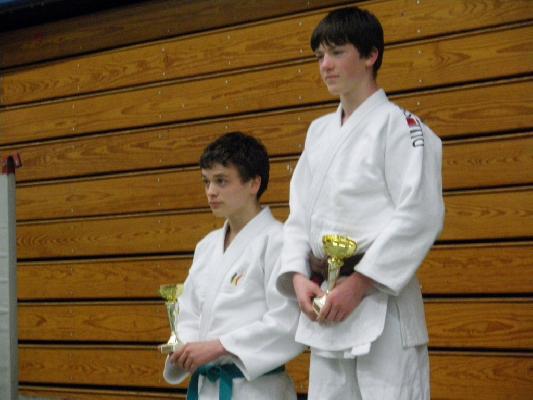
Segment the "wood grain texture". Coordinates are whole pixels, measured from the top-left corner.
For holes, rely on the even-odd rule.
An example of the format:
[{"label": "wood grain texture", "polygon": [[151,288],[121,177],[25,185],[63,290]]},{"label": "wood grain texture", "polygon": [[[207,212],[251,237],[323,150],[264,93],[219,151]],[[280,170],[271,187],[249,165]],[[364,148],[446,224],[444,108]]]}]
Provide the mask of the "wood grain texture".
[{"label": "wood grain texture", "polygon": [[506,301],[474,299],[469,301],[453,300],[429,300],[425,302],[426,318],[430,338],[429,345],[433,347],[445,348],[450,347],[454,348],[479,349],[488,348],[526,350],[533,348],[533,338],[531,334],[533,330],[533,304],[530,300],[518,301]]},{"label": "wood grain texture", "polygon": [[[181,210],[206,207],[206,200],[199,169],[188,169],[131,175],[120,175],[109,178],[57,182],[19,187],[17,191],[17,221],[71,217],[113,215],[138,212]],[[477,188],[526,184],[533,184],[533,138],[532,134],[505,137],[505,136],[476,141],[458,141],[445,144],[443,150],[443,184],[445,190],[467,188]],[[265,204],[271,203],[288,202],[289,183],[292,172],[296,165],[297,159],[272,160],[269,187],[262,199]]]},{"label": "wood grain texture", "polygon": [[[39,263],[18,262],[18,297],[20,301],[39,300],[69,299],[74,301],[92,299],[153,299],[160,284],[185,281],[192,260],[191,256],[161,258],[156,257],[97,260],[79,260],[59,262]],[[533,292],[533,278],[531,258],[533,247],[532,243],[500,243],[476,245],[435,245],[429,253],[418,273],[424,295],[435,295],[510,294],[521,295]]]},{"label": "wood grain texture", "polygon": [[[107,90],[174,79],[179,79],[305,58],[313,55],[308,43],[311,32],[325,14],[318,14],[245,27],[169,41],[107,53],[85,56],[6,73],[3,78],[3,94],[0,98],[0,104],[7,105]],[[477,34],[471,37],[402,46],[385,50],[386,56],[380,77],[382,81],[389,82],[400,74],[404,87],[413,88],[445,83],[443,79],[458,81],[474,79],[478,76],[480,68],[491,70],[491,62],[500,68],[503,55],[517,50],[509,48],[510,40],[517,47],[531,48],[526,27],[513,33],[503,32]],[[491,43],[489,52],[485,47],[485,43]],[[524,62],[523,68],[532,66]],[[444,67],[446,74],[440,73]]]},{"label": "wood grain texture", "polygon": [[[314,60],[312,63],[239,73],[230,76],[210,78],[196,81],[176,83],[124,92],[106,94],[1,111],[0,128],[6,132],[5,139],[0,144],[43,138],[127,128],[257,111],[264,109],[296,106],[333,100],[317,75],[317,69]],[[531,48],[532,27],[525,27],[496,32],[494,37],[489,33],[450,39],[444,39],[442,43],[430,43],[431,50],[417,44],[407,48],[394,48],[388,54],[379,78],[382,86],[390,93],[439,85],[465,82],[528,73],[532,65],[519,61],[528,58]],[[491,42],[491,51],[479,50],[480,44]],[[440,55],[434,52],[453,52],[453,55]],[[420,65],[408,65],[420,58]],[[394,67],[394,60],[398,60],[398,65]],[[433,82],[424,76],[433,77]],[[416,75],[411,71],[416,68]],[[42,115],[48,116],[44,121]]]},{"label": "wood grain texture", "polygon": [[186,400],[186,395],[184,389],[176,389],[163,392],[156,391],[152,392],[145,390],[107,390],[94,388],[88,389],[73,387],[61,387],[33,385],[24,384],[19,386],[19,393],[25,396],[35,397],[48,399],[91,400],[177,400]]},{"label": "wood grain texture", "polygon": [[[325,0],[315,1],[297,0],[281,3],[275,0],[221,1],[214,4],[208,0],[191,2],[160,0],[95,14],[17,31],[0,34],[0,56],[0,68],[120,46],[220,27],[238,24],[243,22],[309,10],[348,2],[346,1]],[[501,2],[497,0],[449,0],[444,8],[439,0],[428,0],[417,4],[406,0],[367,1],[362,5],[378,16],[385,30],[387,42],[396,42],[528,20],[532,17],[528,0],[517,0],[510,2]],[[317,18],[322,17],[325,13],[320,11]],[[187,18],[192,14],[196,18]]]},{"label": "wood grain texture", "polygon": [[398,104],[421,117],[430,127],[442,137],[474,136],[478,133],[504,132],[510,130],[518,130],[529,129],[533,122],[532,111],[533,91],[533,81],[527,80],[521,83],[506,85],[497,85],[488,90],[486,86],[463,88],[442,92],[437,95],[433,93],[426,93],[408,97],[400,97],[395,100]]},{"label": "wood grain texture", "polygon": [[[0,67],[5,67],[100,50],[125,45],[228,26],[322,7],[348,2],[336,0],[323,0],[317,1],[297,0],[281,3],[276,0],[223,0],[215,2],[208,0],[185,1],[181,0],[157,0],[109,10],[25,29],[3,33],[0,37]],[[505,6],[504,15],[508,15],[512,20],[519,16],[513,17],[517,10]]]},{"label": "wood grain texture", "polygon": [[422,286],[422,290],[425,295],[462,295],[512,294],[519,295],[533,292],[533,265],[531,261],[531,255],[533,251],[533,244],[529,242],[522,243],[494,243],[463,245],[437,245],[432,248],[417,274]]},{"label": "wood grain texture", "polygon": [[[113,302],[21,304],[18,309],[19,339],[23,341],[36,340],[59,342],[142,342],[163,343],[167,341],[169,336],[169,324],[163,300],[150,302]],[[533,328],[533,304],[530,300],[518,301],[510,301],[506,299],[478,300],[458,300],[427,300],[425,305],[430,341],[430,346],[441,348],[490,349],[527,350],[533,348],[533,339],[530,334]]]},{"label": "wood grain texture", "polygon": [[[127,176],[117,176],[113,178],[57,183],[20,188],[17,193],[17,221],[37,219],[58,218],[69,216],[86,216],[140,212],[180,210],[207,207],[207,202],[200,169],[192,169]],[[269,187],[261,199],[264,204],[288,201],[289,184],[291,173],[295,166],[297,160],[276,161],[271,164]]]},{"label": "wood grain texture", "polygon": [[67,222],[55,222],[26,225],[20,225],[17,229],[18,243],[18,255],[19,259],[30,258],[43,258],[118,255],[149,254],[159,254],[181,252],[191,252],[198,241],[210,231],[221,226],[223,221],[215,218],[210,213],[204,212],[197,213],[131,217],[75,220]]},{"label": "wood grain texture", "polygon": [[485,240],[499,238],[527,238],[532,236],[531,228],[533,219],[533,190],[529,188],[524,190],[508,191],[494,191],[460,194],[449,194],[445,199],[446,213],[445,226],[439,240],[451,240],[455,241],[468,240]]},{"label": "wood grain texture", "polygon": [[[206,145],[224,133],[239,130],[258,138],[264,143],[271,156],[298,154],[302,151],[306,133],[309,123],[323,114],[331,111],[332,107],[325,108],[314,108],[262,114],[251,116],[170,126],[165,128],[123,132],[119,134],[108,133],[101,135],[49,143],[17,147],[16,149],[23,155],[25,168],[17,172],[17,180],[21,182],[34,179],[45,179],[103,173],[115,171],[126,171],[187,165],[197,165],[201,154]],[[4,154],[15,149],[10,147],[5,149],[0,149],[0,154]]]},{"label": "wood grain texture", "polygon": [[[0,155],[18,151],[24,159],[24,167],[17,171],[17,182],[156,168],[196,164],[204,147],[222,133],[234,130],[242,130],[262,140],[271,156],[298,155],[302,150],[307,129],[312,120],[335,109],[332,105],[315,108],[287,111],[279,113],[263,113],[255,116],[226,119],[222,121],[208,121],[196,124],[186,124],[158,129],[127,131],[118,134],[108,133],[96,136],[76,138],[54,142],[30,145],[0,147]],[[478,135],[533,127],[533,80],[522,81],[430,93],[393,98],[399,105],[419,114],[432,129],[444,139],[464,135]],[[444,146],[445,157],[449,153],[454,161],[445,161],[444,182],[450,182],[455,187],[464,186],[463,182],[448,176],[448,168],[459,170],[469,161],[457,159],[461,155],[471,153],[468,166],[486,169],[496,165],[500,168],[507,166],[505,176],[519,181],[528,176],[528,170],[517,167],[528,160],[529,146],[517,152],[512,142],[504,142],[503,152],[512,151],[505,158],[499,157],[497,161],[477,161],[476,150],[463,151],[460,142],[456,147]],[[492,179],[492,175],[476,174],[483,181]],[[494,178],[504,176],[497,173]]]},{"label": "wood grain texture", "polygon": [[[185,214],[165,214],[154,216],[138,216],[26,223],[20,223],[17,228],[17,251],[19,259],[92,256],[149,254],[183,252],[191,252],[198,241],[211,230],[220,226],[221,222],[206,212]],[[533,214],[532,189],[494,191],[451,194],[445,197],[446,215],[445,226],[439,240],[454,241],[486,239],[509,239],[530,237],[531,233],[530,227]],[[287,207],[273,207],[273,214],[283,222],[289,213]]]},{"label": "wood grain texture", "polygon": [[490,186],[523,185],[533,183],[533,135],[529,133],[524,135],[501,137],[495,137],[483,140],[467,141],[458,141],[447,143],[443,146],[443,185],[445,189],[481,188]]},{"label": "wood grain texture", "polygon": [[453,399],[462,400],[477,400],[481,399],[488,400],[528,400],[533,389],[532,377],[533,365],[533,357],[529,354],[517,355],[499,354],[453,353],[434,353],[430,355],[431,375],[431,398],[435,400],[449,400]]},{"label": "wood grain texture", "polygon": [[[125,348],[110,347],[42,346],[20,345],[20,379],[26,383],[57,383],[103,385],[119,385],[169,388],[162,380],[163,357],[152,349],[139,347]],[[533,367],[533,357],[527,354],[499,354],[430,352],[432,398],[452,400],[498,400],[503,399],[524,400],[528,398],[532,388],[531,371]],[[307,352],[289,364],[289,371],[300,393],[305,392],[307,387],[307,374],[308,356]]]},{"label": "wood grain texture", "polygon": [[192,258],[188,256],[181,257],[165,257],[140,258],[76,261],[57,263],[19,263],[17,271],[18,293],[19,300],[67,299],[132,299],[157,298],[160,284],[184,282],[187,276],[189,268],[192,263]]}]

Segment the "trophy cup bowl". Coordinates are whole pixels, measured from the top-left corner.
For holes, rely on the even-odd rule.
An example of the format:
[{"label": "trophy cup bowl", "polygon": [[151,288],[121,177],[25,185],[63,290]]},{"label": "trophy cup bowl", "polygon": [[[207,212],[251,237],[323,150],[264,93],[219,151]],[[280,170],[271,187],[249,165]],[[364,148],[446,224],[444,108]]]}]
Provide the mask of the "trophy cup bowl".
[{"label": "trophy cup bowl", "polygon": [[325,304],[327,295],[335,286],[341,268],[344,263],[344,259],[348,258],[354,255],[357,249],[357,243],[346,236],[331,234],[329,234],[322,237],[323,248],[327,258],[328,267],[326,285],[326,292],[323,296],[314,298],[313,301],[313,308],[316,314],[318,315]]},{"label": "trophy cup bowl", "polygon": [[158,348],[162,354],[169,354],[177,350],[182,346],[182,342],[179,340],[175,324],[177,314],[179,313],[179,306],[178,299],[184,289],[182,284],[175,285],[171,284],[168,285],[161,285],[159,291],[160,295],[164,299],[171,331],[171,335],[169,341],[165,344],[159,345]]}]

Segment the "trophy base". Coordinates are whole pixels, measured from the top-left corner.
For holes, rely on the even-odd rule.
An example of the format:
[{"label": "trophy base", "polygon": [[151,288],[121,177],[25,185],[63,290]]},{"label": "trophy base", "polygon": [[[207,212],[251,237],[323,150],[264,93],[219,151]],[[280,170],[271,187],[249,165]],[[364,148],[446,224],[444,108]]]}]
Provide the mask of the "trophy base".
[{"label": "trophy base", "polygon": [[181,347],[184,345],[180,342],[175,342],[177,343],[170,343],[159,345],[158,348],[162,354],[170,354],[176,351]]},{"label": "trophy base", "polygon": [[313,309],[317,315],[319,315],[321,310],[324,306],[326,302],[326,294],[322,295],[324,296],[319,297],[315,297],[313,300]]}]

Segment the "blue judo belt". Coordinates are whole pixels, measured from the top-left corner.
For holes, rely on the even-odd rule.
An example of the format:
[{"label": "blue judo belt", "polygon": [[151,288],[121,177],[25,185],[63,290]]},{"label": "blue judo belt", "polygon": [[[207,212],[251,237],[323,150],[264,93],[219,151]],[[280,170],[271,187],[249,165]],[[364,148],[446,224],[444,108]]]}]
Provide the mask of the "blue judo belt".
[{"label": "blue judo belt", "polygon": [[[186,400],[198,400],[198,383],[199,375],[205,376],[210,382],[215,382],[220,379],[219,392],[219,400],[232,400],[233,383],[233,379],[238,378],[244,378],[244,376],[240,369],[234,364],[226,364],[220,365],[208,364],[198,368],[192,376],[189,385]],[[270,375],[282,372],[286,369],[283,365],[262,375]]]}]

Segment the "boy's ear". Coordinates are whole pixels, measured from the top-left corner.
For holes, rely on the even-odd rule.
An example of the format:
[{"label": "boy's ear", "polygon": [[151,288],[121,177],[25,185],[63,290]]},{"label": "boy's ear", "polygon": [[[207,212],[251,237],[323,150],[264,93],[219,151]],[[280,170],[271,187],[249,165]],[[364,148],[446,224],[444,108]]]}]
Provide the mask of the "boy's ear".
[{"label": "boy's ear", "polygon": [[379,53],[379,51],[375,48],[373,48],[371,53],[366,60],[366,66],[370,68],[372,68],[375,63],[377,60]]},{"label": "boy's ear", "polygon": [[251,179],[251,183],[250,190],[251,188],[251,193],[255,195],[258,193],[261,183],[261,178],[259,175],[254,178]]}]

